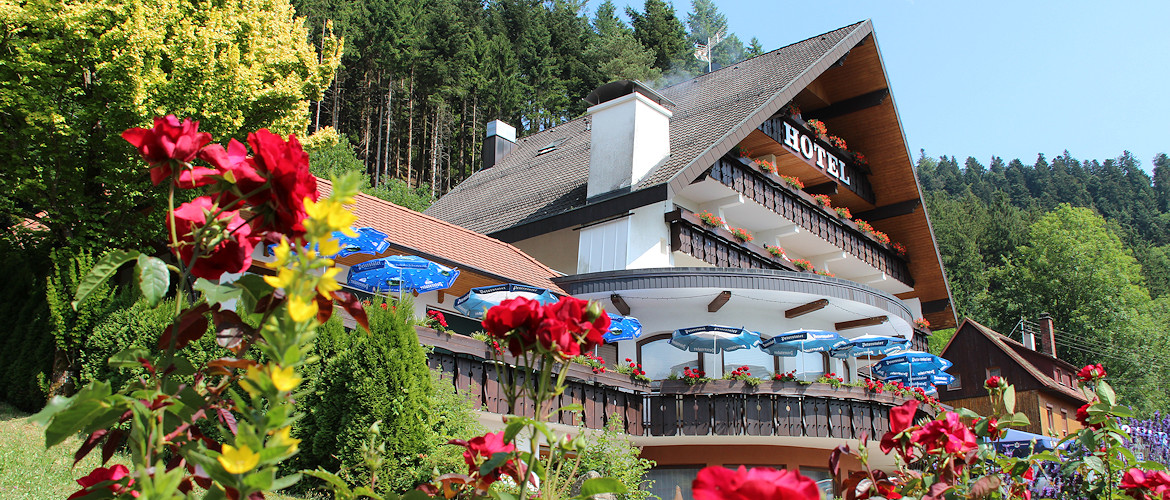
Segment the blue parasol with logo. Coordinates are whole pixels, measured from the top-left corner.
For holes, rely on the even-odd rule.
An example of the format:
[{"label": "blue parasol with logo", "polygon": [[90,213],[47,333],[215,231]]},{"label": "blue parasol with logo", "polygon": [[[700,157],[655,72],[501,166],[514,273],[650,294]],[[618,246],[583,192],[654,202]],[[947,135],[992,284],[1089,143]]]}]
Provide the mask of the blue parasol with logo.
[{"label": "blue parasol with logo", "polygon": [[849,340],[847,344],[830,351],[831,357],[842,359],[850,357],[882,355],[887,355],[907,348],[910,342],[907,338],[872,335],[864,335]]},{"label": "blue parasol with logo", "polygon": [[795,357],[801,352],[823,352],[832,350],[846,345],[849,341],[836,332],[819,330],[795,330],[776,335],[761,342],[760,347],[764,351],[776,356]]},{"label": "blue parasol with logo", "polygon": [[954,365],[950,361],[932,354],[920,351],[907,351],[890,355],[874,364],[871,369],[876,376],[888,381],[898,381],[910,387],[921,387],[933,391],[935,385],[953,383],[954,377],[943,372]]},{"label": "blue parasol with logo", "polygon": [[387,235],[371,227],[363,227],[353,229],[358,234],[353,237],[346,235],[340,231],[336,231],[331,235],[339,241],[341,248],[340,252],[335,257],[339,258],[357,254],[366,254],[377,255],[382,253],[389,249],[390,245]]},{"label": "blue parasol with logo", "polygon": [[366,261],[350,267],[346,284],[351,287],[366,292],[395,292],[402,293],[412,291],[422,293],[449,288],[453,285],[459,274],[458,270],[412,255],[396,255]]},{"label": "blue parasol with logo", "polygon": [[632,340],[638,338],[641,334],[642,330],[642,326],[640,322],[637,318],[607,313],[611,321],[609,331],[602,336],[607,343],[625,340]]},{"label": "blue parasol with logo", "polygon": [[555,294],[547,289],[526,285],[512,283],[490,286],[473,288],[466,294],[456,299],[454,306],[457,310],[470,317],[480,319],[485,315],[487,310],[509,299],[523,297],[545,304],[553,303],[559,300]]},{"label": "blue parasol with logo", "polygon": [[754,347],[759,343],[760,339],[759,333],[740,328],[715,325],[706,325],[674,330],[669,343],[677,348],[693,352],[712,354]]}]

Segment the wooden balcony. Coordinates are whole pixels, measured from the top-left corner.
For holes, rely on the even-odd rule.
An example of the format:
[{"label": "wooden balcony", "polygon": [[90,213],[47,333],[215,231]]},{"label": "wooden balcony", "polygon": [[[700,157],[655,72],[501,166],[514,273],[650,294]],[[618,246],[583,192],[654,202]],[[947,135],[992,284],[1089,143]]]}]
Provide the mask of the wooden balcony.
[{"label": "wooden balcony", "polygon": [[[689,387],[679,381],[664,381],[661,391],[652,394],[647,384],[633,382],[628,376],[615,373],[593,374],[588,367],[573,365],[570,369],[567,389],[553,404],[554,408],[576,403],[585,408],[579,417],[587,428],[603,429],[616,414],[622,421],[621,430],[633,436],[686,436],[715,435],[823,437],[857,440],[863,433],[875,438],[887,432],[889,427],[889,409],[906,401],[888,394],[875,394],[858,387],[833,388],[825,384],[804,385],[792,382],[765,382],[756,387],[747,387],[743,382],[718,380]],[[458,393],[468,395],[487,412],[533,417],[535,412],[531,401],[519,401],[510,409],[501,389],[501,383],[518,374],[506,353],[501,364],[492,360],[483,342],[462,335],[442,333],[419,327],[418,331],[421,343],[435,347],[427,357],[430,367],[441,372],[441,377],[452,381]],[[575,414],[565,413],[555,417],[556,424],[577,425]],[[929,409],[923,409],[920,416],[931,416]]]},{"label": "wooden balcony", "polygon": [[779,269],[795,271],[798,269],[785,259],[773,256],[762,247],[751,243],[739,242],[727,229],[705,226],[696,215],[684,209],[679,208],[665,215],[665,220],[670,224],[671,250],[685,253],[716,267],[762,269]]},{"label": "wooden balcony", "polygon": [[910,287],[914,286],[907,261],[890,246],[880,242],[871,235],[860,230],[854,222],[840,218],[836,213],[820,207],[808,194],[780,183],[778,178],[748,165],[749,160],[725,156],[714,164],[708,174],[711,179],[750,199],[809,232],[848,253],[890,277]]}]

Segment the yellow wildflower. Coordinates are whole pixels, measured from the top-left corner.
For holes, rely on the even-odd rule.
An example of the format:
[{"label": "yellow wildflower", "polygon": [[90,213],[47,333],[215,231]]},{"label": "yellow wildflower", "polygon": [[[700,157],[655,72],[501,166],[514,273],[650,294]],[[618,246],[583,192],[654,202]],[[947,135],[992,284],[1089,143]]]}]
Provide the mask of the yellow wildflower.
[{"label": "yellow wildflower", "polygon": [[302,379],[295,371],[293,367],[289,366],[284,368],[279,368],[273,367],[271,371],[272,382],[277,389],[281,391],[290,391],[298,386]]},{"label": "yellow wildflower", "polygon": [[322,256],[331,256],[337,254],[341,249],[339,241],[335,238],[329,237],[319,243],[319,249]]},{"label": "yellow wildflower", "polygon": [[265,276],[264,279],[266,283],[275,288],[286,288],[295,282],[295,272],[291,269],[282,267],[276,276]]},{"label": "yellow wildflower", "polygon": [[302,442],[299,439],[291,438],[290,434],[291,428],[289,425],[276,431],[273,436],[274,443],[278,446],[288,446],[287,454],[291,454],[297,451],[299,442]]},{"label": "yellow wildflower", "polygon": [[294,321],[299,322],[307,321],[313,318],[317,315],[318,310],[316,302],[312,298],[296,297],[289,297],[288,304],[288,311],[290,316]]},{"label": "yellow wildflower", "polygon": [[249,448],[246,444],[237,449],[231,445],[225,444],[222,447],[222,453],[217,459],[218,461],[228,473],[235,474],[243,474],[255,468],[259,464],[260,455]]},{"label": "yellow wildflower", "polygon": [[291,255],[291,248],[287,239],[282,236],[281,241],[275,248],[274,253],[274,260],[270,265],[270,267],[275,268],[282,267],[290,261]]},{"label": "yellow wildflower", "polygon": [[340,272],[340,268],[332,267],[324,270],[321,277],[318,282],[317,287],[317,291],[322,295],[328,297],[331,292],[342,289],[334,277]]},{"label": "yellow wildflower", "polygon": [[250,395],[254,397],[262,391],[261,387],[264,377],[262,370],[259,366],[253,365],[248,368],[245,378],[240,380],[240,384]]}]

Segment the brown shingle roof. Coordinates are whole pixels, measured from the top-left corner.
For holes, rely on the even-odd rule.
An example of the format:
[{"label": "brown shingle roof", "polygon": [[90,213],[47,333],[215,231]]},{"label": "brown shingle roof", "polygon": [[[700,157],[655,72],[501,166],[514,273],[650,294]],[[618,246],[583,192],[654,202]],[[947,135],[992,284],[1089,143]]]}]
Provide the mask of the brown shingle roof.
[{"label": "brown shingle roof", "polygon": [[[634,191],[677,180],[684,186],[779,109],[820,72],[872,31],[870,23],[866,21],[832,31],[663,89],[659,92],[675,104],[670,124],[671,157],[634,186]],[[474,174],[427,209],[426,213],[470,229],[488,234],[585,206],[590,152],[590,134],[587,115],[558,126],[520,139],[516,148],[496,165]],[[538,150],[558,139],[567,139],[552,152],[537,156]]]},{"label": "brown shingle roof", "polygon": [[1022,344],[966,317],[959,329],[963,328],[966,324],[970,324],[974,329],[982,334],[1043,385],[1051,390],[1083,402],[1087,402],[1085,396],[1078,391],[1060,384],[1026,358],[1030,356],[1038,356],[1058,364],[1075,374],[1076,368],[1068,363],[1052,356],[1029,349]]},{"label": "brown shingle roof", "polygon": [[[561,293],[561,289],[550,280],[558,273],[515,247],[501,241],[369,195],[359,194],[350,208],[359,219],[354,225],[372,227],[388,235],[388,240],[408,253],[416,253],[446,261],[445,264],[498,276],[504,281],[521,283],[548,289]],[[332,185],[328,180],[318,179],[318,191],[323,196],[331,193]]]}]

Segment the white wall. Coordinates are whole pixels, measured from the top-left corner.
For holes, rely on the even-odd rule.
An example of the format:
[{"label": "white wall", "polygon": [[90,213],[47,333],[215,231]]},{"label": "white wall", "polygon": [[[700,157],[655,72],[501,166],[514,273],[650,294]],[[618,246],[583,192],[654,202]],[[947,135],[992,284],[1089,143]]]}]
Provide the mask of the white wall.
[{"label": "white wall", "polygon": [[589,108],[588,112],[591,116],[591,156],[587,196],[592,197],[637,183],[655,166],[669,156],[669,127],[670,111],[636,92]]},{"label": "white wall", "polygon": [[664,213],[663,205],[657,203],[635,209],[627,216],[586,227],[580,230],[577,257],[577,274],[626,269],[671,267],[671,258],[669,247],[669,228],[663,217]]}]

